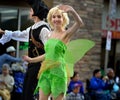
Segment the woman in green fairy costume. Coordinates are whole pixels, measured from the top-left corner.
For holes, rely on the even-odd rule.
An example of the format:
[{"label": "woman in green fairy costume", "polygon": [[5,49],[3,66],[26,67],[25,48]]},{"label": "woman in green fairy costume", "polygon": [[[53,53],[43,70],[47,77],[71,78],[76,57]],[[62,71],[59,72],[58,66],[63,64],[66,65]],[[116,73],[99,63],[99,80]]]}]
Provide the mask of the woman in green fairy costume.
[{"label": "woman in green fairy costume", "polygon": [[[54,7],[51,9],[50,10],[47,17],[48,22],[50,25],[52,29],[51,34],[48,41],[46,42],[44,47],[45,49],[45,53],[44,55],[33,58],[31,58],[27,56],[23,56],[23,59],[29,62],[30,63],[34,62],[43,61],[42,64],[41,68],[38,75],[38,79],[39,79],[35,92],[39,91],[39,100],[48,100],[49,95],[51,94],[55,100],[63,100],[63,98],[67,90],[67,84],[68,78],[67,80],[68,74],[66,68],[66,62],[64,58],[65,53],[67,49],[66,43],[67,44],[70,40],[71,38],[74,34],[83,24],[83,23],[80,17],[77,13],[71,6],[67,5],[60,5],[55,7]],[[66,30],[66,27],[69,23],[69,19],[67,13],[70,12],[74,19],[74,22],[72,26]]]}]

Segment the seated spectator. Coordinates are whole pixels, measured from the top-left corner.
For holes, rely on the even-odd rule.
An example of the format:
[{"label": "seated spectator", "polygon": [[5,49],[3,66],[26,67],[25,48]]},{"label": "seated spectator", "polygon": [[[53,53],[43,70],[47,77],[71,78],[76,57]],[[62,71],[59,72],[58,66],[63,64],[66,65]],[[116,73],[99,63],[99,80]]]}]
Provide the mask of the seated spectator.
[{"label": "seated spectator", "polygon": [[14,89],[12,93],[12,98],[11,96],[12,100],[21,100],[22,93],[23,91],[23,84],[26,71],[26,68],[24,68],[25,66],[24,67],[17,63],[13,64],[12,64],[11,68],[13,73],[13,75],[15,82]]},{"label": "seated spectator", "polygon": [[108,82],[107,80],[108,84],[108,89],[110,90],[111,98],[112,99],[118,99],[119,98],[120,100],[120,85],[119,87],[120,83],[119,77],[115,76],[114,70],[112,68],[108,68],[107,71]]},{"label": "seated spectator", "polygon": [[78,84],[81,86],[79,90],[79,94],[80,93],[84,94],[84,88],[83,83],[84,82],[80,81],[79,73],[78,72],[74,72],[74,74],[72,78],[71,76],[71,80],[68,86],[68,90],[67,93],[73,92],[72,91],[72,86],[77,83]]},{"label": "seated spectator", "polygon": [[11,46],[6,49],[6,53],[5,53],[1,55],[0,56],[0,72],[1,74],[1,69],[3,64],[6,63],[10,65],[11,65],[12,62],[21,62],[23,60],[19,58],[16,58],[15,55],[15,51],[16,51],[14,47],[12,46]]},{"label": "seated spectator", "polygon": [[73,84],[72,85],[72,91],[71,92],[67,94],[66,99],[67,100],[84,100],[84,95],[80,93],[79,94],[80,87],[81,89],[81,85],[77,83]]},{"label": "seated spectator", "polygon": [[0,76],[0,96],[5,100],[10,100],[11,96],[10,93],[12,92],[14,84],[14,79],[9,73],[10,68],[8,64],[3,64],[2,69],[2,74]]},{"label": "seated spectator", "polygon": [[95,71],[94,69],[93,76],[90,80],[91,97],[92,95],[93,99],[91,100],[95,99],[93,100],[110,100],[110,98],[109,91],[104,89],[108,88],[107,87],[107,83],[103,80],[101,78],[101,71],[98,69],[96,69]]}]

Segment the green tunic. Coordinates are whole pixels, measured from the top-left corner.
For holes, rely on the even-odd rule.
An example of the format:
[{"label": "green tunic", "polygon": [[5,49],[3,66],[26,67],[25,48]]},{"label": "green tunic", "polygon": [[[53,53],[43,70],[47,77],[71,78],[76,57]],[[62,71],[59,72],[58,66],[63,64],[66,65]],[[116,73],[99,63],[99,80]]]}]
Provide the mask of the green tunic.
[{"label": "green tunic", "polygon": [[42,64],[41,68],[38,75],[39,80],[37,86],[36,90],[34,91],[37,92],[40,88],[44,93],[44,94],[48,95],[50,92],[54,98],[55,98],[61,94],[62,93],[64,93],[65,95],[67,88],[67,78],[66,63],[64,59],[64,55],[67,48],[66,46],[61,40],[57,39],[49,39],[46,43],[44,49],[45,47],[45,59]]}]

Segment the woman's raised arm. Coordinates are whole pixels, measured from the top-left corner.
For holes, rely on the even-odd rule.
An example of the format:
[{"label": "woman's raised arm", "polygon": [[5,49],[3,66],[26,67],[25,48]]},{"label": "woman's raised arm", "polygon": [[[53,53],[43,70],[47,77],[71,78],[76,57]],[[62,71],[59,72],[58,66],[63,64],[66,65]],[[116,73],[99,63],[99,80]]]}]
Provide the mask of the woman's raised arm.
[{"label": "woman's raised arm", "polygon": [[85,25],[84,24],[81,18],[77,12],[73,9],[74,8],[68,5],[59,5],[59,9],[60,9],[66,12],[67,13],[71,13],[72,17],[73,15],[74,20],[74,24],[69,28],[68,27],[67,33],[72,35],[72,34],[76,32],[78,28],[79,29],[81,26]]}]

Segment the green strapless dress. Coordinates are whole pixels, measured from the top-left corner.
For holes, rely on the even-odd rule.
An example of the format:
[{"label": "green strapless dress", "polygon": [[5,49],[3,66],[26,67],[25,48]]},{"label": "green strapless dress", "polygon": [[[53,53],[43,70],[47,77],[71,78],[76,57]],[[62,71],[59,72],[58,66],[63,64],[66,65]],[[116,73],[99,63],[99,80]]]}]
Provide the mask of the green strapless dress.
[{"label": "green strapless dress", "polygon": [[55,98],[60,95],[58,94],[64,93],[65,95],[67,88],[67,78],[66,63],[64,58],[64,54],[65,54],[67,48],[65,44],[61,41],[57,39],[49,39],[45,44],[45,48],[44,46],[45,52],[45,59],[42,63],[38,76],[38,83],[36,88],[35,93],[39,91],[40,88],[44,93],[44,94],[48,95],[50,92],[54,98]]}]

